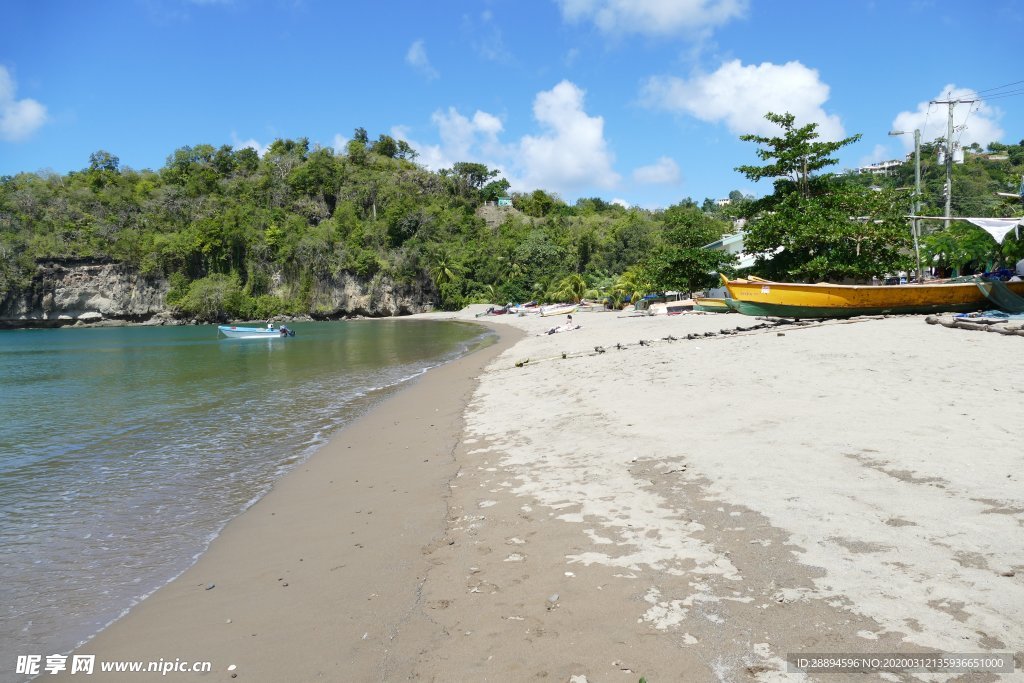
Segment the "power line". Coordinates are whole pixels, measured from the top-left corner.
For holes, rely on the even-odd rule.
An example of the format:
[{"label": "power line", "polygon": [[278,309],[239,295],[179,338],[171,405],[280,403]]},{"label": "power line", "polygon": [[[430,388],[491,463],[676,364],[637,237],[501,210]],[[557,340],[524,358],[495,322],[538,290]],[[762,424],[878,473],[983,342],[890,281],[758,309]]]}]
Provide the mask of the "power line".
[{"label": "power line", "polygon": [[1024,83],[1024,80],[1021,80],[1003,85],[978,91],[975,91],[979,94],[996,90],[1001,90],[1008,87],[1013,86]]},{"label": "power line", "polygon": [[996,93],[995,95],[987,96],[984,98],[986,101],[1000,99],[1008,97],[1018,96],[1024,93],[1024,89],[1020,89],[1018,90],[1005,92],[1003,93]]}]

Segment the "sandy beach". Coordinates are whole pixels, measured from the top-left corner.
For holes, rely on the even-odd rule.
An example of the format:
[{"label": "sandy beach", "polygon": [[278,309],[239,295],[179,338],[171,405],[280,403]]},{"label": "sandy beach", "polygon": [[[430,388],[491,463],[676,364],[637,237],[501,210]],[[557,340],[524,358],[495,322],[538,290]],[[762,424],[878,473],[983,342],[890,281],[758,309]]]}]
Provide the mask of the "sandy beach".
[{"label": "sandy beach", "polygon": [[[437,369],[344,431],[229,526],[193,568],[80,649],[102,660],[212,661],[211,680],[272,681],[570,681],[661,681],[1024,680],[1024,495],[1020,435],[1022,355],[1019,338],[934,327],[913,316],[776,327],[737,314],[630,318],[614,312],[580,313],[577,331],[546,335],[564,319],[504,316],[486,319],[502,331],[501,343]],[[1018,672],[958,674],[787,674],[787,653],[929,653],[1013,652]],[[478,309],[430,317],[473,319]]]}]

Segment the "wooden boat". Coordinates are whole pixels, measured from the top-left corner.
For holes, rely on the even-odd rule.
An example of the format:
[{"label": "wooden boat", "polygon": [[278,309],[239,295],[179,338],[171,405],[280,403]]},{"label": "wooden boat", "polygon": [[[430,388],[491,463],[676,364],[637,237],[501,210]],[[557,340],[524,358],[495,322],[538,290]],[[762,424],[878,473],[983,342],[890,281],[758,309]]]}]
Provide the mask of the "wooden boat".
[{"label": "wooden boat", "polygon": [[578,304],[551,304],[553,305],[543,306],[540,309],[540,315],[543,317],[559,315],[566,315],[576,312],[578,308]]},{"label": "wooden boat", "polygon": [[294,336],[294,332],[285,327],[277,328],[263,328],[220,325],[218,328],[218,332],[228,338],[237,339],[272,339],[290,336]]},{"label": "wooden boat", "polygon": [[[835,318],[862,315],[954,312],[967,312],[981,309],[989,305],[986,297],[975,281],[920,284],[869,286],[826,284],[777,283],[756,278],[732,280],[720,276],[732,299],[731,304],[734,309],[746,315],[800,318]],[[1018,295],[1024,295],[1024,282],[1005,283],[1008,289]]]},{"label": "wooden boat", "polygon": [[647,310],[649,315],[678,315],[693,310],[696,302],[692,299],[679,300],[664,302],[656,302],[649,305]]},{"label": "wooden boat", "polygon": [[540,311],[540,307],[533,301],[523,304],[517,304],[512,306],[508,309],[510,313],[517,314],[528,314],[537,313]]},{"label": "wooden boat", "polygon": [[491,306],[486,310],[482,312],[475,314],[475,317],[478,318],[483,316],[498,315],[504,315],[510,312],[507,307],[495,307]]},{"label": "wooden boat", "polygon": [[694,297],[694,310],[704,312],[728,313],[733,311],[733,308],[729,305],[728,300],[723,298],[701,297]]}]

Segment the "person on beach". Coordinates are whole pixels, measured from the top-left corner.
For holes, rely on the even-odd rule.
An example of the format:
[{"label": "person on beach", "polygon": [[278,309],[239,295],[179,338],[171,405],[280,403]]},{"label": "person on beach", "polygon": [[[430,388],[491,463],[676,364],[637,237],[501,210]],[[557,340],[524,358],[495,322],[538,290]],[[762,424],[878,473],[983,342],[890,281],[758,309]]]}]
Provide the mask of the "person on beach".
[{"label": "person on beach", "polygon": [[578,328],[579,326],[573,324],[572,314],[568,314],[566,323],[561,326],[558,326],[551,328],[544,333],[549,335],[561,332],[570,331]]}]

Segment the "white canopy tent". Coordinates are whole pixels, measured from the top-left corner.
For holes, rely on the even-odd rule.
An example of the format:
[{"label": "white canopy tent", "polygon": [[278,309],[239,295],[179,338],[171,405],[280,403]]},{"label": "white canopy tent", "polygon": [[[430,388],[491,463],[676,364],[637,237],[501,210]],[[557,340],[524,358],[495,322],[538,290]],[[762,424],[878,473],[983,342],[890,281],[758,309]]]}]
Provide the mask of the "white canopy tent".
[{"label": "white canopy tent", "polygon": [[1015,235],[1019,238],[1019,227],[1024,221],[1024,217],[1016,218],[986,218],[968,217],[960,219],[968,221],[977,226],[987,231],[998,243],[1002,243],[1009,231],[1016,228]]},{"label": "white canopy tent", "polygon": [[[991,235],[998,243],[1002,243],[1009,231],[1016,228],[1015,234],[1018,238],[1020,234],[1020,226],[1024,224],[1024,216],[1020,217],[1001,218],[979,217],[958,217],[950,217],[949,220],[956,220],[967,221],[983,229]],[[942,216],[908,216],[912,219],[947,220]]]}]

